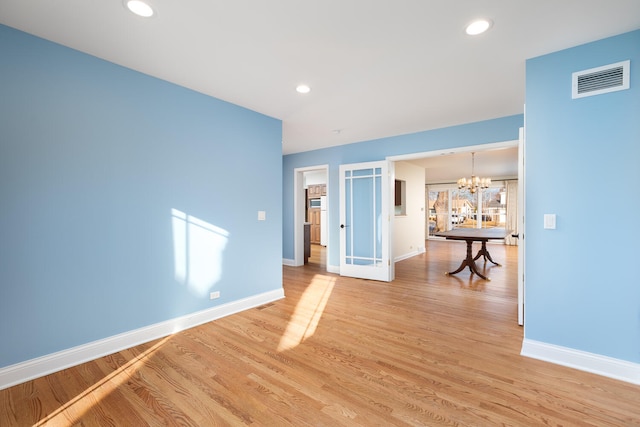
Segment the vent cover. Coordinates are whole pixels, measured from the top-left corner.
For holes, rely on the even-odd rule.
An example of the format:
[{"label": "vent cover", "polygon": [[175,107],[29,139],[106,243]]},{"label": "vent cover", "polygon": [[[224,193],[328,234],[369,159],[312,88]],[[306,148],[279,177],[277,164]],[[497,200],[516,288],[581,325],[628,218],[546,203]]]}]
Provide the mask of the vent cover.
[{"label": "vent cover", "polygon": [[630,60],[625,61],[573,73],[572,76],[572,99],[629,89],[629,76]]}]

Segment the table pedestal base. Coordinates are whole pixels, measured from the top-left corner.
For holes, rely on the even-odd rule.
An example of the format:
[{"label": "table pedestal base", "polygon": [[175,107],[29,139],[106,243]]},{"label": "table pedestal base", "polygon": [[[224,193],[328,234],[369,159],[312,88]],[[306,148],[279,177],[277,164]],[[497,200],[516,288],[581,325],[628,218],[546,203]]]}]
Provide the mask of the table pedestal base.
[{"label": "table pedestal base", "polygon": [[487,259],[495,265],[500,266],[502,265],[498,263],[493,260],[490,255],[486,248],[486,241],[481,241],[482,245],[481,248],[473,259],[474,261],[479,259],[482,255],[483,256],[486,264]]},{"label": "table pedestal base", "polygon": [[468,267],[472,274],[476,274],[481,278],[485,280],[490,281],[491,279],[479,272],[476,265],[475,260],[479,259],[483,255],[485,258],[485,263],[487,259],[494,264],[499,266],[501,265],[493,261],[489,253],[486,248],[486,242],[482,240],[482,247],[476,256],[474,258],[472,248],[473,240],[466,240],[467,250],[466,257],[458,268],[454,271],[448,272],[444,275],[451,275],[456,274],[460,272],[466,267]]},{"label": "table pedestal base", "polygon": [[[501,265],[494,261],[487,250],[486,242],[490,240],[502,240],[510,234],[510,230],[499,228],[480,229],[470,228],[458,228],[451,230],[438,232],[433,235],[446,238],[448,240],[464,240],[467,244],[467,250],[466,257],[458,269],[454,271],[445,274],[452,275],[460,272],[467,266],[472,274],[477,274],[481,279],[490,280],[487,276],[479,272],[475,263],[480,257],[484,257],[486,268],[486,261],[488,260],[494,264],[499,266]],[[474,258],[472,251],[472,245],[474,241],[481,242],[482,247]]]}]

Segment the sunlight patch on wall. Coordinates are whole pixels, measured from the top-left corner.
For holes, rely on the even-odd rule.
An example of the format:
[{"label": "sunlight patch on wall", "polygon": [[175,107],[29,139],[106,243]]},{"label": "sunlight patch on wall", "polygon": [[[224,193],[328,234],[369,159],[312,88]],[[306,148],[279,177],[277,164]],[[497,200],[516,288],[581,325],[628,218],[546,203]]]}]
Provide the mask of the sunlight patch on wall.
[{"label": "sunlight patch on wall", "polygon": [[321,275],[315,275],[313,279],[301,297],[282,337],[278,347],[278,351],[284,351],[295,347],[314,334],[316,330],[332,291],[335,284],[335,278]]},{"label": "sunlight patch on wall", "polygon": [[173,231],[175,280],[182,285],[186,286],[195,295],[201,297],[208,296],[209,291],[220,279],[222,275],[222,269],[223,253],[227,243],[229,235],[228,231],[180,211],[172,208],[172,225]]}]

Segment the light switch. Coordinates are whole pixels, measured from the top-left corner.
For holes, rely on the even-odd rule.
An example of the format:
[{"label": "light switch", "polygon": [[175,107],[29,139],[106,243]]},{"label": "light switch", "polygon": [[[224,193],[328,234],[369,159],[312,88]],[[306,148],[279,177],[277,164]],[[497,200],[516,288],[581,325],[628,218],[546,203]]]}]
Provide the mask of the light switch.
[{"label": "light switch", "polygon": [[261,221],[265,221],[266,219],[266,211],[258,211],[258,220]]},{"label": "light switch", "polygon": [[556,214],[544,214],[544,229],[556,229]]}]

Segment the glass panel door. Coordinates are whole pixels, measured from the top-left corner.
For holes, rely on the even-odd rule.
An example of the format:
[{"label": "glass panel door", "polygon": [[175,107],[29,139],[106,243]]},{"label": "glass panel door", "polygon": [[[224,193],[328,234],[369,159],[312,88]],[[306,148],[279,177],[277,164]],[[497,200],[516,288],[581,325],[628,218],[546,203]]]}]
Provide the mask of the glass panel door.
[{"label": "glass panel door", "polygon": [[389,232],[390,210],[388,166],[386,161],[340,166],[341,234],[340,275],[386,281],[391,280],[391,275],[389,245]]},{"label": "glass panel door", "polygon": [[451,218],[452,228],[470,228],[475,226],[472,219],[473,215],[477,208],[477,197],[473,194],[466,190],[461,190],[456,188],[451,190],[452,198],[452,211]]},{"label": "glass panel door", "polygon": [[506,222],[506,191],[504,188],[496,187],[492,187],[482,191],[482,228],[505,228]]}]

